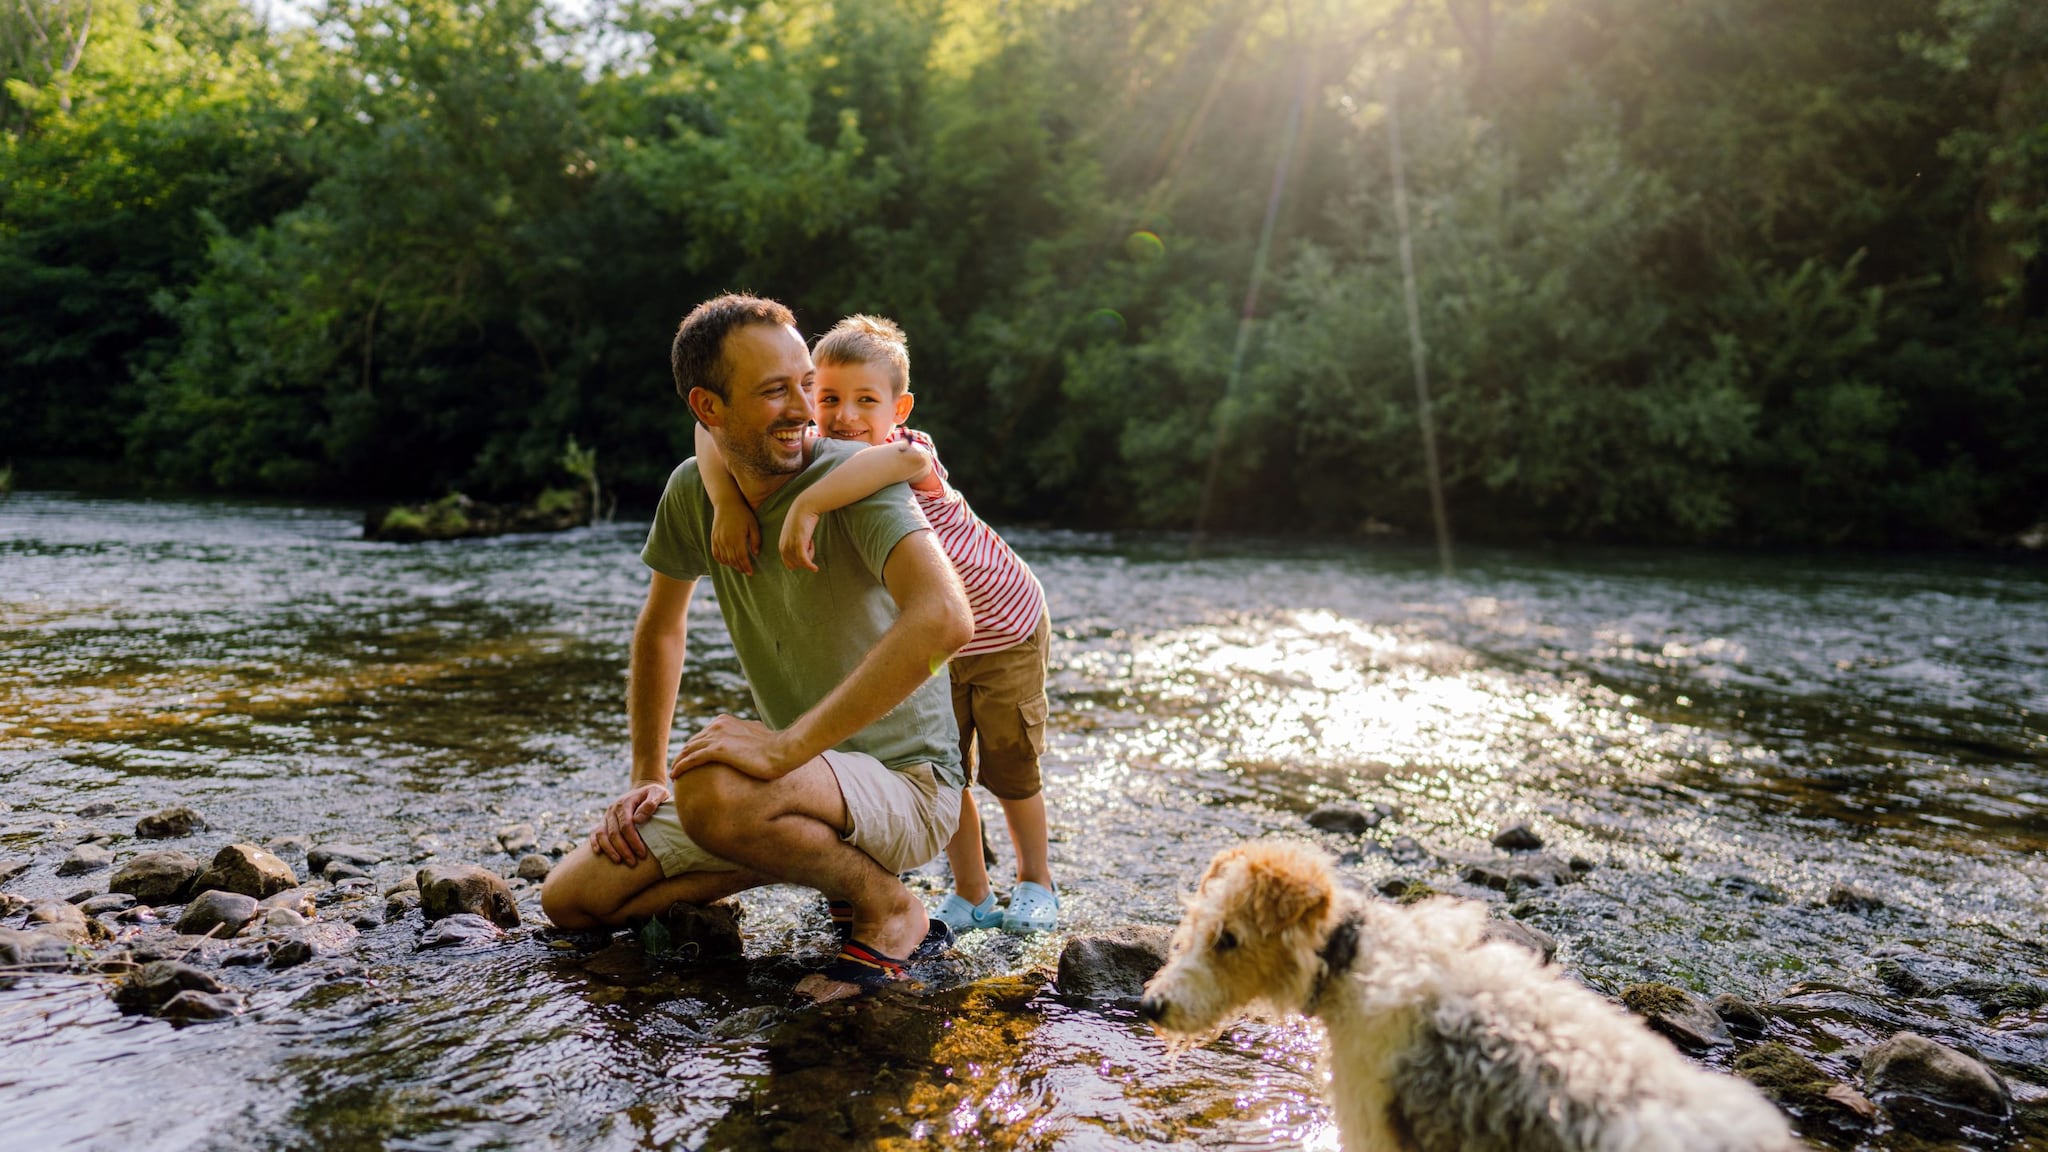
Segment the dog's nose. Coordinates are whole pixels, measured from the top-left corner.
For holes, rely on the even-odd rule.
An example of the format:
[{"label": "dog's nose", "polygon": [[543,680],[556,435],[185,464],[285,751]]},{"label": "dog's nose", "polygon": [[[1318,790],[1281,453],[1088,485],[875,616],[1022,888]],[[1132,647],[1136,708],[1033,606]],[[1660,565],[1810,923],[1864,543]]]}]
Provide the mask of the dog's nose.
[{"label": "dog's nose", "polygon": [[1148,1022],[1157,1023],[1161,1021],[1166,1013],[1166,1004],[1164,1000],[1155,996],[1148,995],[1141,999],[1138,1008],[1140,1016]]}]

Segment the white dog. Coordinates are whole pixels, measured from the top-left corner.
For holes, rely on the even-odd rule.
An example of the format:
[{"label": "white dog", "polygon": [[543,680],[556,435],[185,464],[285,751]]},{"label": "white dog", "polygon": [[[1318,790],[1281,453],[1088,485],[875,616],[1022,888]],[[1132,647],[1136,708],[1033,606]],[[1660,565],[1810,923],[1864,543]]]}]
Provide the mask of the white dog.
[{"label": "white dog", "polygon": [[1148,983],[1141,1011],[1164,1032],[1183,1039],[1209,1036],[1248,1006],[1319,1017],[1327,1028],[1328,1090],[1346,1152],[1785,1152],[1801,1148],[1781,1114],[1750,1084],[1698,1067],[1624,1011],[1558,974],[1520,946],[1483,940],[1484,906],[1440,897],[1405,908],[1341,890],[1327,854],[1304,844],[1261,843],[1225,850],[1212,861],[1174,937],[1171,961]]}]

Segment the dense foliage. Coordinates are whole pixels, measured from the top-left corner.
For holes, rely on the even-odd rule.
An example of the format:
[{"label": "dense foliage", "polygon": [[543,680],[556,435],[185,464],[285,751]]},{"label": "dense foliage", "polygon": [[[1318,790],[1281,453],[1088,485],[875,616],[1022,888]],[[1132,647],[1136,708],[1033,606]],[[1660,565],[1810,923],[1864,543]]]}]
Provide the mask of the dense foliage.
[{"label": "dense foliage", "polygon": [[[985,515],[1074,523],[1187,526],[1211,493],[1215,525],[1350,532],[1384,523],[1427,532],[1429,512],[1390,178],[1389,132],[1398,116],[1435,422],[1453,523],[1478,535],[1765,543],[1936,543],[1992,540],[2048,515],[2048,9],[2032,0],[943,0],[629,2],[571,13],[538,0],[328,0],[305,20],[264,20],[230,0],[26,0],[0,21],[0,452],[27,485],[116,477],[177,486],[361,497],[512,494],[541,487],[571,436],[596,447],[608,483],[644,497],[689,448],[686,414],[666,378],[666,337],[691,303],[728,287],[782,297],[814,332],[855,309],[892,314],[911,332],[919,417]],[[1265,274],[1242,326],[1255,261]]]}]

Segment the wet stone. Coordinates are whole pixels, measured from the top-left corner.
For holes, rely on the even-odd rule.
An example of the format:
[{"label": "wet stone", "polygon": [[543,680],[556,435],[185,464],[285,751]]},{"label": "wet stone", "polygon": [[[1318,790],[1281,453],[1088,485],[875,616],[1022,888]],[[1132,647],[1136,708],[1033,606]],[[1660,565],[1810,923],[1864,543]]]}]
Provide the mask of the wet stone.
[{"label": "wet stone", "polygon": [[1061,995],[1095,1001],[1134,1002],[1142,998],[1144,986],[1166,963],[1171,937],[1170,929],[1156,926],[1128,926],[1107,932],[1074,937],[1067,942],[1060,955],[1056,983]]},{"label": "wet stone", "polygon": [[1853,1087],[1832,1081],[1822,1069],[1784,1044],[1772,1042],[1759,1045],[1735,1058],[1733,1072],[1752,1083],[1797,1120],[1803,1134],[1839,1148],[1852,1148],[1860,1144],[1872,1128],[1879,1112],[1875,1105]]},{"label": "wet stone", "polygon": [[12,858],[0,860],[0,884],[11,880],[25,872],[32,866],[32,860],[24,858]]},{"label": "wet stone", "polygon": [[269,966],[278,969],[293,967],[305,963],[314,958],[314,949],[310,943],[302,939],[291,938],[280,941],[271,953],[269,959]]},{"label": "wet stone", "polygon": [[177,925],[177,930],[183,935],[212,935],[221,939],[233,938],[257,915],[258,903],[256,897],[218,889],[203,892],[187,906]]},{"label": "wet stone", "polygon": [[78,905],[82,911],[91,916],[123,911],[136,905],[137,901],[135,897],[126,893],[110,892],[94,896]]},{"label": "wet stone", "polygon": [[261,966],[270,958],[271,952],[269,944],[260,942],[251,946],[226,951],[219,956],[217,962],[224,967],[242,967]]},{"label": "wet stone", "polygon": [[191,965],[173,960],[160,960],[147,963],[127,977],[115,991],[114,1000],[123,1011],[133,1013],[153,1013],[184,991],[220,992],[223,988],[210,973]]},{"label": "wet stone", "polygon": [[416,873],[423,915],[429,922],[459,914],[481,915],[503,929],[517,927],[521,921],[517,906],[505,881],[494,873],[474,865],[430,865]]},{"label": "wet stone", "polygon": [[1887,906],[1882,898],[1862,888],[1838,883],[1829,890],[1825,902],[1828,907],[1858,915],[1867,915],[1884,910]]},{"label": "wet stone", "polygon": [[361,870],[382,862],[386,859],[385,854],[364,845],[343,843],[317,845],[306,852],[307,871],[317,874],[324,874],[331,862],[340,861]]},{"label": "wet stone", "polygon": [[422,951],[433,949],[476,946],[495,943],[506,935],[496,924],[482,916],[469,913],[453,913],[432,922],[423,933],[418,948]]},{"label": "wet stone", "polygon": [[346,880],[368,878],[369,874],[356,864],[344,859],[333,859],[328,861],[320,871],[321,877],[331,883],[338,884]]},{"label": "wet stone", "polygon": [[178,851],[160,851],[140,854],[130,859],[117,870],[109,882],[109,890],[130,895],[146,904],[168,904],[181,903],[190,895],[193,885],[201,871],[200,861],[188,854]]},{"label": "wet stone", "polygon": [[118,913],[115,917],[118,922],[129,924],[145,924],[157,922],[158,918],[154,908],[148,905],[137,904]]},{"label": "wet stone", "polygon": [[499,829],[496,834],[496,838],[502,850],[508,854],[518,856],[532,851],[538,844],[536,831],[533,825],[523,823],[512,825]]},{"label": "wet stone", "polygon": [[312,842],[310,837],[300,834],[282,834],[266,840],[264,846],[278,856],[292,855],[305,855],[309,852]]},{"label": "wet stone", "polygon": [[1753,1040],[1761,1038],[1768,1030],[1770,1019],[1768,1012],[1760,1005],[1732,994],[1724,993],[1714,997],[1710,1007],[1735,1036]]},{"label": "wet stone", "polygon": [[1578,875],[1565,864],[1551,856],[1533,856],[1469,863],[1460,870],[1460,877],[1464,882],[1505,892],[1512,896],[1526,889],[1557,887],[1578,881]]},{"label": "wet stone", "polygon": [[1501,828],[1490,841],[1495,847],[1510,851],[1533,851],[1543,849],[1545,842],[1529,826],[1526,822],[1518,822]]},{"label": "wet stone", "polygon": [[1595,870],[1597,866],[1595,862],[1584,856],[1574,854],[1567,860],[1567,867],[1572,873],[1582,876]]},{"label": "wet stone", "polygon": [[30,903],[28,899],[11,893],[0,892],[0,917],[10,917],[19,913],[28,908]]},{"label": "wet stone", "polygon": [[293,909],[285,907],[270,908],[264,915],[263,920],[265,928],[286,928],[303,926],[310,922],[305,916]]},{"label": "wet stone", "polygon": [[75,905],[82,905],[103,893],[98,888],[86,888],[72,892],[64,897],[64,902]]},{"label": "wet stone", "polygon": [[273,854],[253,844],[237,843],[222,848],[194,885],[199,891],[218,890],[260,899],[297,886],[299,881],[290,866]]},{"label": "wet stone", "polygon": [[1549,964],[1553,959],[1558,947],[1557,940],[1548,933],[1516,920],[1495,918],[1489,920],[1483,932],[1483,939],[1490,942],[1496,941],[1508,943],[1524,948],[1539,957],[1542,963]]},{"label": "wet stone", "polygon": [[584,970],[593,977],[606,983],[626,987],[639,987],[650,983],[660,975],[660,971],[649,956],[646,949],[636,941],[620,940],[600,949],[584,961]]},{"label": "wet stone", "polygon": [[[0,967],[11,969],[51,968],[58,969],[68,966],[71,958],[71,942],[50,932],[0,928]],[[4,977],[0,977],[0,985],[4,985]]]},{"label": "wet stone", "polygon": [[1387,844],[1388,852],[1395,862],[1405,865],[1410,865],[1422,862],[1429,858],[1429,852],[1416,839],[1403,835],[1395,838]]},{"label": "wet stone", "polygon": [[176,806],[147,815],[138,820],[135,831],[137,837],[148,839],[183,838],[207,827],[203,818],[193,809],[183,806]]},{"label": "wet stone", "polygon": [[1346,805],[1330,805],[1317,808],[1306,815],[1305,820],[1310,827],[1323,831],[1341,835],[1361,835],[1378,826],[1382,818],[1378,813]]},{"label": "wet stone", "polygon": [[518,878],[536,882],[544,880],[553,868],[553,862],[551,858],[543,854],[531,853],[522,857],[518,862],[515,873]]},{"label": "wet stone", "polygon": [[701,905],[677,902],[655,917],[641,931],[648,952],[686,959],[713,959],[739,956],[744,949],[735,905],[723,902]]},{"label": "wet stone", "polygon": [[82,843],[73,849],[57,867],[56,872],[59,876],[81,875],[111,867],[114,858],[112,851],[96,843]]},{"label": "wet stone", "polygon": [[1686,990],[1664,983],[1638,983],[1625,988],[1620,996],[1623,1005],[1687,1052],[1699,1052],[1733,1045],[1733,1039],[1724,1023],[1704,1000]]},{"label": "wet stone", "polygon": [[205,1022],[229,1018],[238,1014],[239,1006],[237,999],[227,995],[188,990],[178,993],[156,1014],[161,1018],[179,1024]]},{"label": "wet stone", "polygon": [[118,811],[118,805],[111,802],[102,801],[85,804],[74,813],[79,817],[85,819],[91,819],[112,814]]},{"label": "wet stone", "polygon": [[420,899],[417,890],[404,890],[393,893],[385,899],[383,922],[388,923],[400,920],[414,910],[420,907]]},{"label": "wet stone", "polygon": [[1862,1065],[1863,1088],[1901,1128],[1929,1139],[1959,1141],[1971,1130],[1986,1135],[1997,1135],[2009,1124],[2012,1114],[2012,1094],[2002,1079],[1977,1059],[1916,1033],[1900,1032],[1864,1054]]},{"label": "wet stone", "polygon": [[315,913],[315,893],[308,888],[299,887],[272,894],[259,901],[259,907],[266,910],[277,909],[289,910],[303,917],[312,917]]},{"label": "wet stone", "polygon": [[[76,944],[86,944],[93,938],[92,923],[81,909],[68,903],[53,901],[46,901],[33,905],[26,918],[26,927],[33,931],[45,932]],[[101,926],[102,934],[106,930]]]}]

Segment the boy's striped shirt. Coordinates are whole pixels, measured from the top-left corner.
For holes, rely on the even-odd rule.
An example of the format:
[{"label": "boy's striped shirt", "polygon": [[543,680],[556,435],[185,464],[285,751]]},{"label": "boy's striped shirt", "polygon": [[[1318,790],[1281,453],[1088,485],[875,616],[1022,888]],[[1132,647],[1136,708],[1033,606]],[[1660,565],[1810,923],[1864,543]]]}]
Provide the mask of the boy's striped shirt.
[{"label": "boy's striped shirt", "polygon": [[975,515],[962,495],[951,486],[932,439],[922,432],[899,426],[890,440],[906,439],[927,453],[942,487],[938,493],[911,489],[962,582],[974,617],[974,636],[956,655],[978,655],[1005,650],[1032,636],[1045,609],[1044,592],[1029,568],[998,534]]}]

